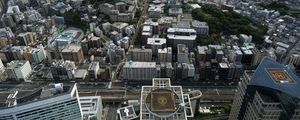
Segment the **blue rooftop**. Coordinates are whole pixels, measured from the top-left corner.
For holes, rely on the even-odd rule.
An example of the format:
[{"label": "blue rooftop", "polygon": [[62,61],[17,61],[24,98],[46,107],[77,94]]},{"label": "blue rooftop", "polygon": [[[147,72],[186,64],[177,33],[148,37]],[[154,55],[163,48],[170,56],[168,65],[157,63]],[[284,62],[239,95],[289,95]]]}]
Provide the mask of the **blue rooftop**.
[{"label": "blue rooftop", "polygon": [[264,87],[271,88],[276,90],[281,91],[295,97],[300,98],[300,81],[299,77],[294,74],[291,70],[272,59],[265,57],[257,68],[254,74],[253,75],[249,85],[263,86]]}]

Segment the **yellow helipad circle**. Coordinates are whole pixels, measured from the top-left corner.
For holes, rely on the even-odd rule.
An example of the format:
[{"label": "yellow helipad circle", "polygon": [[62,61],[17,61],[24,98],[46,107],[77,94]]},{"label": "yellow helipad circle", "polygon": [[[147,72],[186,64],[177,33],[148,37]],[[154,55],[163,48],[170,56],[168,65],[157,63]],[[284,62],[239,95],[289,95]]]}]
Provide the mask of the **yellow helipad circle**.
[{"label": "yellow helipad circle", "polygon": [[167,103],[167,101],[166,97],[160,97],[158,100],[159,104],[164,105],[168,104]]}]

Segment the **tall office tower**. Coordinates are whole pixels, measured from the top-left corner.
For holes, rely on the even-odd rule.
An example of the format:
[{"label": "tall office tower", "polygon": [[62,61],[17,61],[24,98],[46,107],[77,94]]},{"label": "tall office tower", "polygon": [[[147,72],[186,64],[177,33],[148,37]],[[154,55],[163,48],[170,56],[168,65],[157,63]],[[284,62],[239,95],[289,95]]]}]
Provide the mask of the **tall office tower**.
[{"label": "tall office tower", "polygon": [[299,111],[300,113],[300,80],[291,70],[284,66],[269,58],[265,57],[255,71],[245,71],[242,80],[239,84],[237,90],[233,104],[232,109],[230,113],[229,120],[299,120],[300,116]]},{"label": "tall office tower", "polygon": [[[81,107],[79,103],[79,98],[77,89],[76,84],[70,85],[65,85],[61,84],[53,84],[40,87],[34,86],[27,86],[27,92],[20,88],[19,90],[11,93],[7,92],[6,93],[0,92],[1,96],[5,96],[6,97],[1,97],[0,106],[1,107],[0,112],[0,120],[38,120],[53,119],[76,120],[81,120],[82,116]],[[33,89],[30,92],[28,89]]]}]

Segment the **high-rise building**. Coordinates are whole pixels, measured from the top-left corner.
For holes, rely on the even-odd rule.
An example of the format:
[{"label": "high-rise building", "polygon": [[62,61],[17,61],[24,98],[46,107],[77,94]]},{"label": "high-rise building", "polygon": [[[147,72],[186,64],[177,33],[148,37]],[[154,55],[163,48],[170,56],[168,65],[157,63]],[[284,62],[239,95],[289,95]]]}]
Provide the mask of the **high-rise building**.
[{"label": "high-rise building", "polygon": [[152,85],[153,86],[144,86],[142,87],[140,103],[140,120],[152,120],[165,119],[170,120],[186,120],[190,117],[194,116],[191,104],[190,95],[188,94],[184,94],[182,91],[182,87],[180,86],[172,86],[170,80],[170,78],[153,78]]},{"label": "high-rise building", "polygon": [[152,60],[152,50],[150,49],[145,49],[145,48],[143,45],[142,48],[135,48],[132,46],[131,45],[128,51],[129,57],[130,60],[134,61],[138,61],[151,62]]},{"label": "high-rise building", "polygon": [[147,80],[151,80],[151,79],[159,76],[159,75],[156,63],[154,62],[136,62],[128,61],[130,62],[125,62],[125,64],[123,68],[123,74],[122,74],[124,79],[129,80],[140,80],[138,81]]},{"label": "high-rise building", "polygon": [[102,115],[102,105],[100,96],[91,96],[79,97],[77,88],[76,84],[66,84],[58,83],[56,84],[52,84],[40,86],[40,84],[36,84],[26,85],[26,88],[21,86],[18,89],[18,91],[6,92],[1,92],[0,95],[2,96],[0,99],[0,120],[42,120],[49,119],[80,120],[101,120]]},{"label": "high-rise building", "polygon": [[102,112],[103,108],[101,96],[86,96],[82,97],[79,97],[79,100],[81,108],[83,120],[101,120],[102,118]]},{"label": "high-rise building", "polygon": [[32,71],[31,65],[30,65],[29,61],[21,60],[20,61],[16,60],[14,61],[12,61],[9,63],[7,65],[6,71],[8,75],[8,78],[16,80],[27,80]]},{"label": "high-rise building", "polygon": [[255,71],[245,71],[244,75],[241,81],[238,85],[237,91],[234,100],[232,108],[230,113],[229,120],[284,120],[298,120],[300,117],[299,111],[300,111],[299,103],[300,99],[300,84],[300,79],[288,68],[284,66],[269,58],[265,57]]},{"label": "high-rise building", "polygon": [[[14,120],[22,120],[37,119],[35,120],[42,119],[57,119],[76,120],[80,120],[82,117],[82,115],[78,98],[78,93],[76,85],[72,86],[64,86],[61,84],[54,84],[38,88],[31,93],[27,93],[31,96],[26,96],[21,94],[17,91],[13,93],[6,95],[9,97],[4,97],[0,99],[5,99],[5,104],[1,104],[3,108],[0,111],[0,119],[7,120],[9,119]],[[16,96],[21,96],[20,98]]]}]

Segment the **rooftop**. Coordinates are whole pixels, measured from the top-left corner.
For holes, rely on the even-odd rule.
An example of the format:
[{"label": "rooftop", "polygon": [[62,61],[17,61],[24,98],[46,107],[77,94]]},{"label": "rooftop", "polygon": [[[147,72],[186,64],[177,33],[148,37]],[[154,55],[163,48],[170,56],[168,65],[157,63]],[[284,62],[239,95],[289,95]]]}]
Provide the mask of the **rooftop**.
[{"label": "rooftop", "polygon": [[87,97],[79,97],[79,99],[81,106],[82,111],[84,116],[87,115],[94,114],[96,114],[101,111],[99,109],[102,103],[101,98],[100,96],[89,96]]},{"label": "rooftop", "polygon": [[151,111],[154,112],[175,112],[176,108],[175,103],[176,103],[175,98],[177,97],[175,93],[174,94],[171,90],[165,89],[157,89],[153,91],[147,97],[147,102],[150,102],[150,106],[149,106]]},{"label": "rooftop", "polygon": [[118,109],[117,111],[120,117],[120,120],[131,120],[137,118],[137,116],[135,112],[134,108],[131,104],[130,106],[123,107]]},{"label": "rooftop", "polygon": [[148,38],[147,43],[147,44],[154,45],[159,45],[166,44],[166,39],[164,38]]},{"label": "rooftop", "polygon": [[178,47],[178,53],[188,53],[188,49],[185,44],[178,44],[177,47],[178,45],[177,49]]},{"label": "rooftop", "polygon": [[116,22],[112,24],[112,27],[114,27],[118,29],[121,29],[126,27],[127,25],[128,27],[128,23],[118,22]]},{"label": "rooftop", "polygon": [[71,44],[69,45],[62,50],[62,52],[74,52],[75,53],[80,51],[81,50],[81,46],[75,44]]},{"label": "rooftop", "polygon": [[141,103],[140,112],[140,119],[143,120],[165,119],[180,120],[186,120],[189,116],[187,112],[188,106],[185,105],[191,104],[189,100],[186,100],[184,96],[190,96],[187,94],[183,94],[181,86],[172,86],[169,78],[153,78],[152,85],[153,86],[144,86],[142,87],[141,96],[141,100],[140,105]]},{"label": "rooftop", "polygon": [[[13,88],[1,89],[0,92],[0,108],[12,107],[25,104],[34,102],[45,99],[61,95],[63,95],[70,92],[73,88],[74,84],[73,85],[69,84],[65,85],[61,84],[49,84],[45,85],[37,84],[19,84],[21,85],[17,85]],[[9,106],[9,103],[11,103],[11,100],[16,100],[17,103],[18,104]]]},{"label": "rooftop", "polygon": [[125,62],[124,68],[156,68],[156,62],[136,62],[128,61],[130,62]]},{"label": "rooftop", "polygon": [[77,31],[71,30],[67,30],[69,31],[65,31],[61,34],[54,40],[58,41],[72,41],[75,37],[77,35]]},{"label": "rooftop", "polygon": [[297,97],[299,98],[300,96],[300,84],[299,86],[300,81],[299,77],[298,77],[289,69],[283,65],[282,65],[274,60],[270,58],[265,57],[257,68],[251,79],[250,84],[251,85],[261,86],[273,89],[284,92],[292,96]]},{"label": "rooftop", "polygon": [[202,22],[195,20],[193,21],[191,22],[193,23],[191,23],[193,27],[204,27],[208,28],[208,24],[206,22]]},{"label": "rooftop", "polygon": [[27,62],[29,61],[21,60],[13,60],[15,61],[11,61],[11,62],[7,64],[7,68],[10,69],[19,68],[23,66],[26,62]]}]

